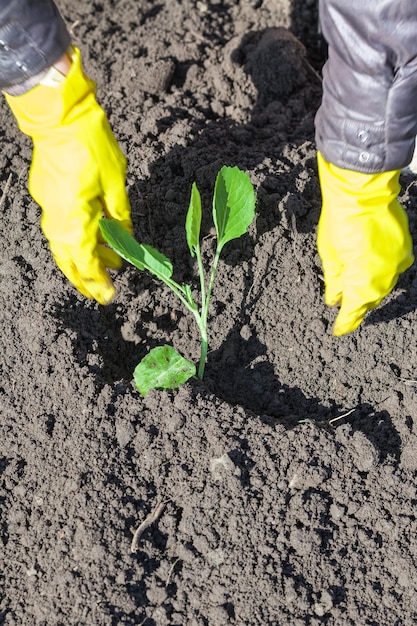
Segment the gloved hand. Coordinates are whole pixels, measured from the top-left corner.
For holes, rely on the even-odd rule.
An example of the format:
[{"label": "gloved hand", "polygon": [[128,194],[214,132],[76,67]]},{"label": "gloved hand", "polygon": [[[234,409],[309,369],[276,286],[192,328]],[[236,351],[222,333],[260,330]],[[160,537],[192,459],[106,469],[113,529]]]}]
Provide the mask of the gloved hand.
[{"label": "gloved hand", "polygon": [[42,229],[49,242],[55,261],[65,275],[82,294],[103,304],[109,303],[116,292],[106,268],[120,268],[122,261],[116,253],[105,245],[99,231],[99,219],[104,216],[116,220],[131,233],[132,229],[129,203],[125,188],[126,161],[111,130],[104,112],[95,99],[95,83],[84,75],[79,51],[73,48],[72,64],[66,77],[56,86],[38,85],[23,95],[14,97],[6,94],[7,101],[18,122],[19,128],[33,139],[33,155],[29,178],[29,192],[42,209]]},{"label": "gloved hand", "polygon": [[340,336],[355,330],[361,323],[367,311],[378,306],[386,295],[394,288],[399,275],[412,265],[414,260],[407,216],[397,200],[400,170],[373,174],[366,174],[340,168],[328,162],[318,153],[319,177],[322,195],[322,210],[318,225],[317,246],[323,264],[325,287],[325,303],[330,306],[341,306],[332,331],[334,335]]}]

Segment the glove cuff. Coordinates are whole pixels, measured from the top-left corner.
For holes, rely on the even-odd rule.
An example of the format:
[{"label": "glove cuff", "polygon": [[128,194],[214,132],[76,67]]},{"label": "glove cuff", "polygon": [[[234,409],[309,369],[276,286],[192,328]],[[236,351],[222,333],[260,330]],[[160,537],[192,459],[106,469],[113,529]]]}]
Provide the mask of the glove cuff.
[{"label": "glove cuff", "polygon": [[78,107],[89,97],[95,98],[95,82],[91,80],[84,74],[81,61],[81,54],[78,48],[72,47],[72,64],[67,75],[62,83],[50,85],[39,84],[25,94],[18,96],[12,96],[5,93],[6,100],[14,115],[21,131],[32,138],[42,136],[49,130],[71,124],[78,115]]}]

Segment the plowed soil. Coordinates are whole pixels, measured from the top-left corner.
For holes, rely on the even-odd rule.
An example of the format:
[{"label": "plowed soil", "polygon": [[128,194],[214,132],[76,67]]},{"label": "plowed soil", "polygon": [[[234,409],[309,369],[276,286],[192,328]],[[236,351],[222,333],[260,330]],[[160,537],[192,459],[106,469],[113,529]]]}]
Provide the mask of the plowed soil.
[{"label": "plowed soil", "polygon": [[[247,235],[225,246],[214,288],[209,321],[209,354],[203,381],[192,380],[176,391],[152,391],[142,398],[132,382],[134,366],[153,346],[169,343],[194,362],[199,359],[199,336],[193,320],[163,284],[129,266],[116,275],[117,298],[104,308],[78,294],[55,266],[39,226],[40,210],[26,191],[32,144],[18,129],[5,101],[1,102],[0,358],[0,536],[1,624],[12,626],[242,626],[413,626],[417,619],[417,440],[416,436],[417,364],[417,278],[415,266],[407,271],[392,294],[353,334],[336,340],[331,331],[336,312],[324,306],[322,272],[315,241],[320,202],[314,139],[314,116],[320,102],[322,53],[316,37],[317,9],[314,0],[237,1],[153,0],[60,1],[60,9],[82,54],[86,72],[97,81],[97,93],[129,163],[127,183],[137,238],[158,248],[173,261],[176,280],[198,287],[197,268],[187,249],[184,227],[192,183],[196,182],[204,199],[203,256],[208,265],[214,249],[211,201],[215,176],[222,165],[237,165],[249,174],[257,194],[256,218]],[[416,179],[403,174],[401,200],[408,211],[412,233],[416,236]],[[136,551],[130,551],[136,530]]]}]

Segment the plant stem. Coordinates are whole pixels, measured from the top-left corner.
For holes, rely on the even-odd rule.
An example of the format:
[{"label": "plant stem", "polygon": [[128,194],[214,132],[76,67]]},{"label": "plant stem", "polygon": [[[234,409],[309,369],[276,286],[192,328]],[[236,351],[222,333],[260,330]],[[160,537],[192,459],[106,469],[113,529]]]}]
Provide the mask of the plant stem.
[{"label": "plant stem", "polygon": [[201,316],[199,325],[201,336],[201,353],[198,374],[199,379],[202,379],[204,372],[208,348],[207,323],[209,304],[214,282],[215,277],[222,247],[218,246],[215,255],[211,271],[209,284],[207,293],[203,299],[202,295],[202,303]]},{"label": "plant stem", "polygon": [[181,301],[185,307],[195,315],[197,320],[200,316],[196,305],[192,306],[188,301],[186,297],[184,297],[184,291],[178,283],[171,279],[164,277],[160,276],[159,278],[166,284]]},{"label": "plant stem", "polygon": [[201,337],[201,353],[198,371],[198,378],[201,380],[203,377],[205,366],[207,354],[208,346],[207,333],[201,328],[200,327]]},{"label": "plant stem", "polygon": [[215,277],[217,269],[219,258],[220,258],[221,248],[218,246],[215,254],[211,271],[209,285],[206,296],[205,301],[205,305],[202,309],[201,317],[205,328],[206,328],[208,315],[209,304],[213,287]]},{"label": "plant stem", "polygon": [[194,246],[198,267],[200,281],[201,297],[201,311],[205,310],[206,295],[205,290],[205,282],[204,269],[201,254],[201,250],[199,245]]},{"label": "plant stem", "polygon": [[[192,306],[188,300],[184,296],[182,287],[172,279],[168,279],[165,277],[160,277],[180,300],[183,304],[194,316],[200,332],[201,340],[201,353],[198,372],[198,378],[202,379],[204,372],[208,347],[207,332],[206,328],[207,322],[207,306],[206,308],[207,299],[203,290],[202,293],[202,302],[205,304],[200,313],[196,305]],[[205,287],[203,269],[201,258],[201,254],[197,254],[197,259],[199,259],[199,264],[200,278],[202,289]],[[211,282],[208,293],[210,293],[212,288],[212,279]],[[203,317],[203,309],[204,313],[205,317]]]}]

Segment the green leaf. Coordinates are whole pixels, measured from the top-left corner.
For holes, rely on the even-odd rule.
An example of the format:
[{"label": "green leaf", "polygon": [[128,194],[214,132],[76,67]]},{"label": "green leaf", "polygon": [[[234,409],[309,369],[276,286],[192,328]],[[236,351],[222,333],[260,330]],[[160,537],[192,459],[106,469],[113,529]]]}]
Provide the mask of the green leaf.
[{"label": "green leaf", "polygon": [[255,194],[252,184],[248,175],[237,167],[233,167],[223,166],[217,175],[214,192],[213,205],[213,217],[217,235],[219,248],[223,248],[224,244],[233,239],[238,238],[245,233],[255,216]]},{"label": "green leaf", "polygon": [[136,367],[134,371],[134,379],[137,388],[144,397],[147,393],[150,389],[174,389],[178,388],[180,384],[184,383],[190,378],[196,375],[196,368],[194,364],[183,357],[171,346],[166,345],[158,347],[152,349]]},{"label": "green leaf", "polygon": [[185,228],[186,228],[187,242],[190,250],[191,256],[195,256],[195,248],[199,246],[201,222],[202,216],[201,197],[199,191],[195,182],[192,184],[192,189],[189,207],[187,212]]},{"label": "green leaf", "polygon": [[139,269],[142,270],[146,269],[159,278],[171,278],[173,271],[172,265],[170,261],[167,257],[151,246],[137,242],[134,237],[127,232],[120,224],[113,220],[107,219],[100,219],[99,226],[103,237],[108,244],[123,258]]}]

